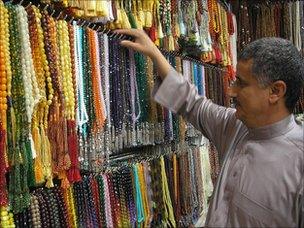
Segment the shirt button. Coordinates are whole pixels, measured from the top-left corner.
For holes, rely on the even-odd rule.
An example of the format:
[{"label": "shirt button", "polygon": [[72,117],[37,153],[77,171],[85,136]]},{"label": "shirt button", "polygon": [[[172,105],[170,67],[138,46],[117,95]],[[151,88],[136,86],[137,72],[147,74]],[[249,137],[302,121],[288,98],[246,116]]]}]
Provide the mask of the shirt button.
[{"label": "shirt button", "polygon": [[236,170],[233,174],[233,177],[236,177],[237,173]]}]

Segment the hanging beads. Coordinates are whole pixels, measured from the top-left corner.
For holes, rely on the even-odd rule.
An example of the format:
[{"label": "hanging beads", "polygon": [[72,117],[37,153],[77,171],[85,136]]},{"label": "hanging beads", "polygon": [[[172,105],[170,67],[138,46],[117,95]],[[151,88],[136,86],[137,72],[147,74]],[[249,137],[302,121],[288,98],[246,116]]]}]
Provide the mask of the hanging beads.
[{"label": "hanging beads", "polygon": [[100,76],[99,57],[97,51],[99,48],[97,40],[97,34],[93,31],[88,31],[89,44],[90,50],[90,59],[92,66],[92,81],[93,97],[95,112],[95,128],[100,131],[103,126],[105,121],[104,108],[103,94],[101,86]]},{"label": "hanging beads", "polygon": [[37,197],[34,195],[32,195],[31,198],[31,204],[30,208],[31,210],[31,214],[32,222],[34,227],[41,227],[41,221],[39,209],[39,203]]},{"label": "hanging beads", "polygon": [[7,95],[11,95],[7,93],[9,89],[10,91],[11,84],[10,86],[11,76],[10,62],[9,53],[9,36],[8,27],[9,29],[8,22],[9,22],[8,18],[8,14],[7,10],[4,6],[3,2],[1,0],[0,5],[0,120],[3,124],[3,127],[5,131],[6,129],[6,122],[7,100]]},{"label": "hanging beads", "polygon": [[9,228],[13,228],[15,227],[14,220],[12,212],[9,212],[8,207],[3,207],[5,206],[1,207],[0,208],[0,226],[2,227]]},{"label": "hanging beads", "polygon": [[3,125],[0,121],[0,206],[8,205],[8,193],[7,189],[6,176],[5,177],[7,165],[5,164],[6,162],[5,158],[6,156],[6,149],[5,151],[6,145],[6,132],[3,128]]},{"label": "hanging beads", "polygon": [[65,105],[65,112],[67,119],[74,119],[75,113],[75,99],[73,81],[72,71],[71,56],[70,49],[69,34],[68,29],[67,22],[63,20],[59,20],[57,24],[58,34],[59,40],[58,38],[59,44],[60,60],[60,64],[62,75],[62,81],[64,97]]},{"label": "hanging beads", "polygon": [[33,64],[33,59],[32,57],[29,37],[28,22],[27,15],[23,7],[17,7],[17,16],[20,33],[21,55],[22,71],[25,95],[26,109],[28,120],[30,122],[32,118],[32,114],[35,106],[38,102],[40,98],[40,93],[37,82]]}]

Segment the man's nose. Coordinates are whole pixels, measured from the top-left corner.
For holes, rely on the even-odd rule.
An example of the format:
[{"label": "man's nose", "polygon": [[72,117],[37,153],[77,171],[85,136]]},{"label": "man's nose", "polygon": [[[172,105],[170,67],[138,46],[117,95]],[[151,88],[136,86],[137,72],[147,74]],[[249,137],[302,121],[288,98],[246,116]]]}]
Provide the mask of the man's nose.
[{"label": "man's nose", "polygon": [[234,86],[229,86],[227,92],[228,96],[232,97],[236,97],[237,95],[236,87]]}]

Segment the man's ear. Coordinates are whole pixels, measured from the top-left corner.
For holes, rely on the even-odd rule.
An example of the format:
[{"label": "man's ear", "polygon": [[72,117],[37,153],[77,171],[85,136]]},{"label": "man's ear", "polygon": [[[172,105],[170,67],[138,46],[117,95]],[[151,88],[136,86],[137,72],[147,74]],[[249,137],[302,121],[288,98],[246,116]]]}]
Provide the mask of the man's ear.
[{"label": "man's ear", "polygon": [[274,104],[275,103],[279,100],[285,96],[287,87],[285,82],[281,80],[280,80],[273,82],[270,86],[270,94],[269,99],[270,103]]}]

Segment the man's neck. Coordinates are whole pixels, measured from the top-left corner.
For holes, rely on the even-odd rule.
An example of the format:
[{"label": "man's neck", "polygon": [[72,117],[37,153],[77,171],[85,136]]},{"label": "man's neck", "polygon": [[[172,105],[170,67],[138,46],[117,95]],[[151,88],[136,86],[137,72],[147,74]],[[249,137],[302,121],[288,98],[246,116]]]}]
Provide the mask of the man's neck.
[{"label": "man's neck", "polygon": [[254,126],[249,128],[256,128],[271,125],[284,119],[290,115],[291,113],[287,110],[289,109],[286,108],[282,109],[272,110],[267,113],[264,114],[262,118],[257,120],[257,124]]}]

